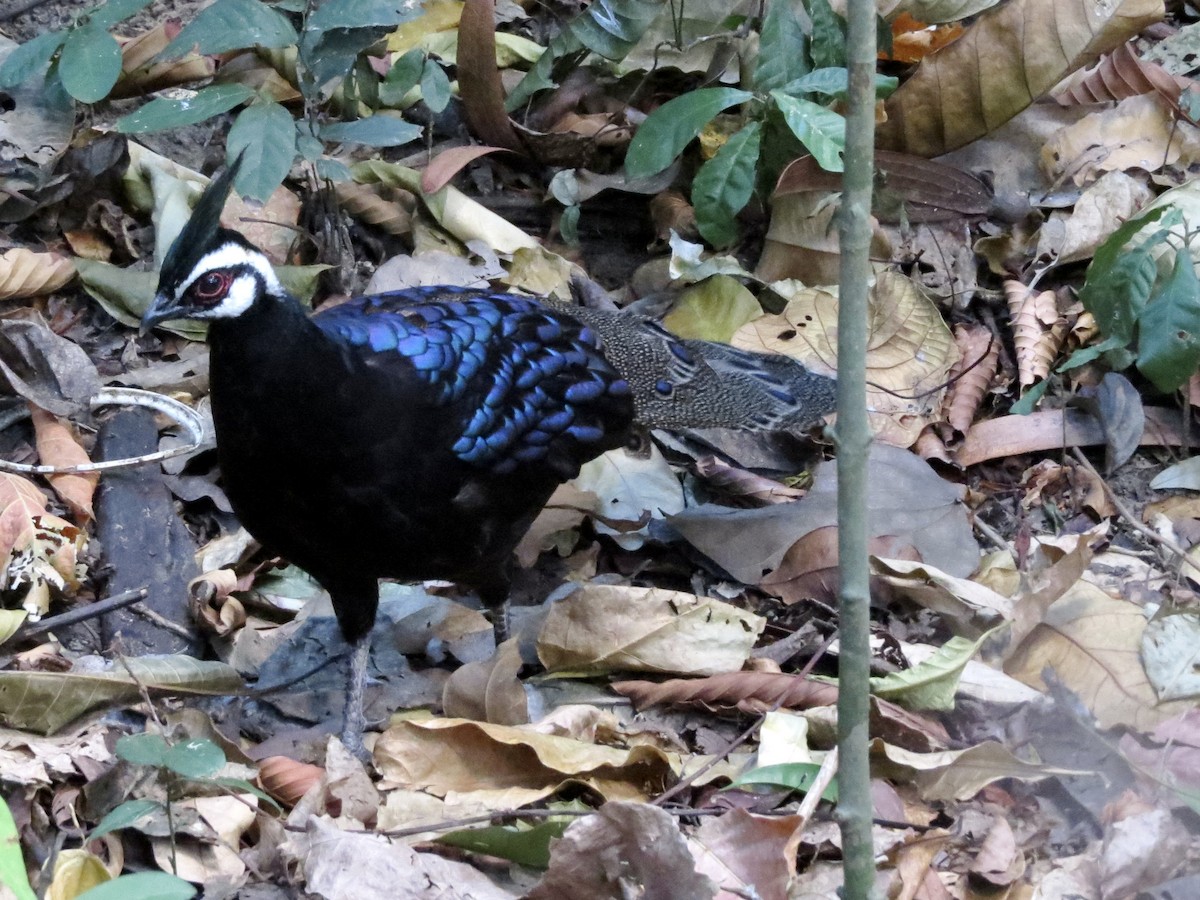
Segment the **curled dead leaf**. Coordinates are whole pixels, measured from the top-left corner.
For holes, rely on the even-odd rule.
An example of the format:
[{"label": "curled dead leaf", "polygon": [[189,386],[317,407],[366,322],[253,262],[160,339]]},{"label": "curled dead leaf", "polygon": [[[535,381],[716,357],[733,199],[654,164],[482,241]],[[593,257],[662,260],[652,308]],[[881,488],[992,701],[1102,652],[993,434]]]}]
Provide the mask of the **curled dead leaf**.
[{"label": "curled dead leaf", "polygon": [[18,246],[0,255],[0,300],[28,297],[51,293],[68,283],[76,274],[75,266],[69,258],[55,253],[38,253]]},{"label": "curled dead leaf", "polygon": [[300,762],[284,756],[271,756],[260,761],[259,765],[258,784],[270,795],[285,805],[294,806],[312,786],[318,783],[325,774],[324,768],[314,765]]},{"label": "curled dead leaf", "polygon": [[995,375],[999,361],[1000,343],[985,326],[973,324],[961,324],[955,327],[954,335],[960,356],[950,374],[951,385],[946,405],[947,409],[946,415],[951,428],[964,435],[970,428]]},{"label": "curled dead leaf", "polygon": [[1067,332],[1067,319],[1059,313],[1053,291],[1034,292],[1019,281],[1010,280],[1005,282],[1005,290],[1014,335],[1020,386],[1027,387],[1047,376]]},{"label": "curled dead leaf", "polygon": [[756,672],[735,672],[694,679],[672,679],[660,683],[634,680],[614,682],[612,687],[616,692],[630,698],[638,709],[664,704],[698,704],[710,709],[724,709],[737,708],[742,711],[758,713],[774,708],[806,708],[836,704],[838,693],[836,686],[812,681],[793,675]]}]

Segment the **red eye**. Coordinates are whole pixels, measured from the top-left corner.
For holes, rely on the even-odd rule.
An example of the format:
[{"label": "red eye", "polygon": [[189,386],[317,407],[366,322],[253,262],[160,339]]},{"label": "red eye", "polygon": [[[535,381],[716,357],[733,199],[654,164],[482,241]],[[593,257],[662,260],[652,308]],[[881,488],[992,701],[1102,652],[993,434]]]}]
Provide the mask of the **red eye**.
[{"label": "red eye", "polygon": [[232,279],[230,273],[223,271],[211,271],[200,276],[192,286],[192,292],[197,300],[208,301],[214,301],[223,298]]}]

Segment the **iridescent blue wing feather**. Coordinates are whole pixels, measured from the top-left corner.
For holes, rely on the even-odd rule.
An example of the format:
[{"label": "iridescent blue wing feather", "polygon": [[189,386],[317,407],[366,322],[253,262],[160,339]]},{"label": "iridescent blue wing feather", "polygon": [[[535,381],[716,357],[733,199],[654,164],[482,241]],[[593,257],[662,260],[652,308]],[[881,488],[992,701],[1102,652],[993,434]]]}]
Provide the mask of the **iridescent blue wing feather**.
[{"label": "iridescent blue wing feather", "polygon": [[388,358],[403,357],[417,377],[427,384],[432,403],[462,412],[461,434],[451,449],[460,460],[503,474],[530,463],[549,466],[568,478],[577,473],[580,464],[602,450],[623,443],[634,415],[630,386],[605,359],[596,332],[574,319],[520,296],[440,286],[361,297],[323,312],[312,319],[322,330],[386,364]]}]

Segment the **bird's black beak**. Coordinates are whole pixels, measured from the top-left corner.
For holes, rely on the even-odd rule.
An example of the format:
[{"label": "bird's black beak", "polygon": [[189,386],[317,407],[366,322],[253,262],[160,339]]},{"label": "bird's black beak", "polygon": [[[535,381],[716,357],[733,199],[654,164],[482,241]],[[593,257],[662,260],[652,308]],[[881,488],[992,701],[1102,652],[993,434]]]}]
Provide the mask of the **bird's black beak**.
[{"label": "bird's black beak", "polygon": [[185,318],[185,313],[177,303],[166,293],[158,292],[149,307],[144,312],[140,323],[139,334],[143,336],[147,334],[153,326],[167,320]]}]

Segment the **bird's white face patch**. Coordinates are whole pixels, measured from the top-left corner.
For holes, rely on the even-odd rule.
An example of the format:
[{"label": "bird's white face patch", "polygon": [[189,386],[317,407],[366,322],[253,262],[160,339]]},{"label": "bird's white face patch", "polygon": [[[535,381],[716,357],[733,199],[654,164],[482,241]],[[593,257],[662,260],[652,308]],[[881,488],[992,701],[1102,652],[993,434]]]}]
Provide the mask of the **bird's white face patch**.
[{"label": "bird's white face patch", "polygon": [[189,318],[208,319],[236,318],[251,308],[259,292],[259,280],[269,294],[282,295],[283,289],[268,260],[262,254],[235,243],[226,243],[204,255],[176,290],[176,296],[188,298]]}]

